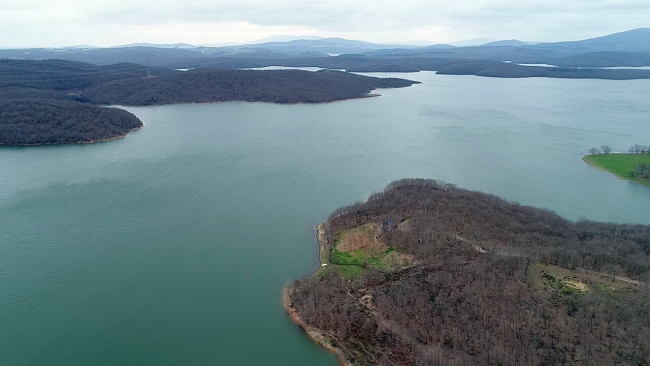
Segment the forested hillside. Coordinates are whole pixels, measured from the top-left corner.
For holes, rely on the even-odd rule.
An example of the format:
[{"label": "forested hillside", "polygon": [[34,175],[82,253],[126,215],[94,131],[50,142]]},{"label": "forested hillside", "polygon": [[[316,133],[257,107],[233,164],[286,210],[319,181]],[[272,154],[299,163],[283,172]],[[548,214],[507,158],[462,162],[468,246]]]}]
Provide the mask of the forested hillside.
[{"label": "forested hillside", "polygon": [[148,78],[134,78],[122,79],[97,85],[82,91],[78,99],[96,104],[145,105],[196,102],[203,103],[221,101],[242,101],[282,103],[317,103],[365,97],[375,88],[390,88],[411,86],[414,82],[402,79],[369,77],[336,71],[328,71],[310,72],[298,70],[211,70],[199,69],[172,75]]},{"label": "forested hillside", "polygon": [[130,131],[142,126],[141,121],[131,113],[117,108],[104,108],[75,102],[60,100],[39,100],[21,99],[12,101],[0,102],[0,145],[30,145],[93,142],[123,136]]},{"label": "forested hillside", "polygon": [[[142,122],[132,114],[126,111],[114,108],[106,108],[78,102],[80,90],[109,81],[135,77],[147,76],[147,68],[136,64],[119,64],[107,66],[99,66],[77,62],[58,60],[31,61],[27,60],[0,60],[0,145],[29,145],[83,143],[95,142],[123,136],[130,131],[142,126]],[[152,69],[156,74],[165,74],[174,72],[162,69]]]},{"label": "forested hillside", "polygon": [[318,72],[295,70],[250,70],[200,69],[185,72],[159,68],[150,68],[134,64],[121,64],[105,66],[98,66],[77,62],[58,60],[35,61],[23,60],[0,60],[0,99],[36,97],[41,98],[46,97],[73,100],[95,104],[149,105],[185,102],[214,102],[234,100],[286,103],[310,102],[314,103],[365,97],[374,89],[404,87],[417,83],[404,79],[370,77],[336,71],[325,70]]},{"label": "forested hillside", "polygon": [[372,196],[365,202],[338,210],[328,220],[320,241],[326,254],[325,265],[312,276],[288,286],[285,304],[296,320],[324,345],[338,349],[345,363],[360,365],[647,365],[650,361],[650,291],[648,287],[650,268],[650,226],[568,221],[551,212],[508,202],[497,197],[430,180],[403,180],[391,184],[384,192]]},{"label": "forested hillside", "polygon": [[148,70],[145,66],[129,63],[125,63],[103,66],[98,66],[81,62],[58,60],[24,60],[0,59],[0,88],[12,87],[17,88],[28,88],[42,90],[78,90],[108,81],[131,77],[143,77],[149,74],[160,75],[179,73],[178,71],[155,68]]},{"label": "forested hillside", "polygon": [[368,77],[336,71],[311,72],[295,70],[278,70],[274,71],[209,69],[193,70],[186,72],[127,63],[103,66],[60,60],[0,60],[0,113],[2,117],[0,135],[0,143],[7,145],[21,145],[90,142],[122,136],[131,129],[143,126],[131,113],[90,105],[153,105],[177,103],[202,103],[226,101],[257,101],[277,103],[317,103],[371,96],[371,91],[377,88],[407,87],[415,83],[404,79]]}]

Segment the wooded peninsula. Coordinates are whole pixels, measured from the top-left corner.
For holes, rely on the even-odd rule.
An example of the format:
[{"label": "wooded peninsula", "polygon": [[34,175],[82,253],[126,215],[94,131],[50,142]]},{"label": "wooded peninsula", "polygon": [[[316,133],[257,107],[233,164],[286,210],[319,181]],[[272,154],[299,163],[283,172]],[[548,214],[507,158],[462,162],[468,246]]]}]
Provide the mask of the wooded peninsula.
[{"label": "wooded peninsula", "polygon": [[566,220],[552,212],[509,202],[495,196],[463,189],[435,180],[407,179],[391,183],[384,191],[370,196],[367,201],[337,210],[318,229],[322,265],[312,276],[296,281],[285,288],[284,301],[291,318],[321,345],[337,353],[342,364],[351,365],[552,365],[567,364],[586,365],[647,365],[650,349],[650,226]]},{"label": "wooded peninsula", "polygon": [[183,71],[161,68],[154,68],[128,63],[100,66],[79,62],[60,60],[0,60],[0,145],[26,145],[91,142],[122,136],[131,130],[143,125],[132,113],[102,106],[109,105],[139,106],[181,103],[204,103],[230,101],[266,102],[275,103],[321,103],[373,96],[372,91],[378,88],[394,88],[410,86],[417,82],[403,79],[370,77],[332,70],[313,72],[297,70],[260,70],[202,69]]}]

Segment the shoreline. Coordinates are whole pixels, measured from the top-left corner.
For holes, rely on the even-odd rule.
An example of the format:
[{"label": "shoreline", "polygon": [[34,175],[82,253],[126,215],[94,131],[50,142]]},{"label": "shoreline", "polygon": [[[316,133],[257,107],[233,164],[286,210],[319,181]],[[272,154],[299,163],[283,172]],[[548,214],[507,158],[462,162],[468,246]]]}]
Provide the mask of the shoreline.
[{"label": "shoreline", "polygon": [[[300,316],[289,299],[291,294],[294,290],[294,281],[282,288],[282,300],[284,308],[292,322],[298,326],[318,345],[336,355],[341,366],[352,366],[352,364],[347,358],[342,349],[331,345],[326,339],[328,338],[326,333],[321,330],[311,326],[305,323]],[[316,237],[319,247],[319,268],[311,275],[304,278],[313,277],[324,264],[329,265],[329,249],[328,230],[326,222],[316,225]]]},{"label": "shoreline", "polygon": [[[614,176],[620,180],[632,182],[632,183],[647,187],[650,187],[650,182],[646,184],[646,183],[642,182],[622,176],[604,168],[600,166],[591,163],[588,158],[592,155],[588,154],[582,157],[581,160],[585,163],[592,167],[607,173]],[[626,155],[626,153],[609,153],[612,154],[619,154]]]},{"label": "shoreline", "polygon": [[144,128],[144,124],[141,126],[125,132],[124,134],[111,137],[108,137],[104,139],[98,140],[86,141],[74,142],[77,144],[94,144],[99,142],[103,142],[125,138],[126,136],[127,135],[134,131],[140,130],[140,129]]},{"label": "shoreline", "polygon": [[104,139],[85,141],[81,141],[65,143],[48,143],[26,144],[6,144],[0,143],[0,147],[25,147],[46,146],[63,145],[88,144],[92,144],[110,141],[124,138],[130,133],[137,130],[141,129],[145,126],[143,125],[132,129],[128,131],[123,134],[110,137]]},{"label": "shoreline", "polygon": [[616,177],[620,180],[629,180],[605,169],[596,165],[593,164],[586,160],[585,158],[589,157],[589,155],[586,155],[581,158],[582,161],[590,166],[602,171],[606,172]]},{"label": "shoreline", "polygon": [[76,144],[91,144],[105,142],[113,140],[125,138],[128,134],[132,132],[143,128],[145,126],[143,125],[142,125],[126,132],[124,134],[111,137],[103,139],[97,140],[86,141],[76,142]]},{"label": "shoreline", "polygon": [[[180,102],[158,103],[142,105],[112,104],[102,105],[104,104],[90,104],[93,105],[107,107],[114,107],[122,109],[127,108],[150,107],[177,105],[204,105],[228,103],[232,102],[251,103],[256,103],[278,105],[319,105],[326,104],[356,100],[373,98],[382,96],[378,93],[372,93],[372,91],[368,93],[368,94],[349,98],[337,99],[326,101],[313,101],[279,102],[255,100],[234,99],[228,100],[222,100],[202,102],[194,101],[184,102]],[[405,87],[394,87],[392,88],[376,88],[372,90],[383,89],[392,89],[407,88]]]}]

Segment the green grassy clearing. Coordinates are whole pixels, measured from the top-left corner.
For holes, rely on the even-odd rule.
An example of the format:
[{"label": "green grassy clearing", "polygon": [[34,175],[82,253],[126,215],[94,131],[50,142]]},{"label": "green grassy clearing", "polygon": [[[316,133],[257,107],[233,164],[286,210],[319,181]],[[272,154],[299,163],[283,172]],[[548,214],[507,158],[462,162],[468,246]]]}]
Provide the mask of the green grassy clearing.
[{"label": "green grassy clearing", "polygon": [[412,258],[395,251],[377,239],[377,232],[379,228],[377,224],[371,223],[340,232],[336,235],[333,248],[331,248],[329,259],[332,265],[336,266],[343,277],[354,277],[362,273],[365,268],[371,268],[382,271],[390,271],[402,268],[410,264]]},{"label": "green grassy clearing", "polygon": [[589,291],[589,288],[583,283],[576,278],[568,276],[564,277],[557,277],[552,274],[548,273],[543,273],[542,276],[543,280],[551,287],[556,289],[565,294],[581,294]]},{"label": "green grassy clearing", "polygon": [[322,266],[318,268],[310,278],[313,280],[317,280],[321,278],[328,273],[332,271],[337,271],[339,275],[343,278],[353,278],[359,276],[365,269],[359,266],[353,265],[339,265],[330,263],[326,266]]},{"label": "green grassy clearing", "polygon": [[361,274],[364,270],[364,268],[354,265],[335,265],[338,270],[342,278],[352,278],[357,276]]},{"label": "green grassy clearing", "polygon": [[608,172],[620,178],[620,179],[629,180],[643,185],[650,186],[650,180],[642,179],[634,179],[631,174],[639,165],[645,163],[650,165],[650,155],[644,154],[611,154],[607,155],[601,154],[594,155],[596,156],[589,155],[583,156],[583,161],[595,167]]},{"label": "green grassy clearing", "polygon": [[332,253],[331,262],[343,266],[356,266],[360,267],[369,266],[382,270],[386,270],[390,269],[390,263],[385,260],[388,254],[392,252],[393,248],[390,248],[384,252],[376,256],[372,255],[369,250],[358,250],[350,252],[340,252],[335,248],[333,248]]}]

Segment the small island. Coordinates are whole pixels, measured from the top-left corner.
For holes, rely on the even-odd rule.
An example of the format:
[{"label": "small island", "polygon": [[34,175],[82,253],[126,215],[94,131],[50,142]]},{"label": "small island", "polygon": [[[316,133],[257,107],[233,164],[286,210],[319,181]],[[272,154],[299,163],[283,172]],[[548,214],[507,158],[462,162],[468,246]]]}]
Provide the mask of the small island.
[{"label": "small island", "polygon": [[590,149],[589,154],[583,157],[582,160],[594,167],[612,174],[623,180],[627,180],[650,187],[650,146],[634,145],[628,149],[629,153],[611,153],[611,148],[607,145],[603,145],[600,149],[594,148]]},{"label": "small island", "polygon": [[650,239],[650,226],[603,223],[585,221],[571,222],[549,211],[512,203],[491,195],[462,189],[440,181],[417,179],[405,179],[391,183],[384,191],[368,197],[367,201],[337,210],[317,230],[321,264],[313,275],[290,284],[284,290],[284,305],[291,319],[321,346],[337,354],[342,365],[549,365],[570,364],[583,365],[646,364],[650,353]]}]

